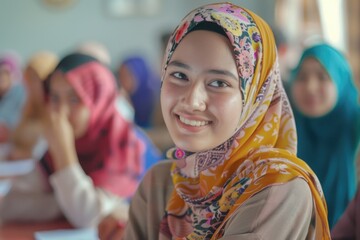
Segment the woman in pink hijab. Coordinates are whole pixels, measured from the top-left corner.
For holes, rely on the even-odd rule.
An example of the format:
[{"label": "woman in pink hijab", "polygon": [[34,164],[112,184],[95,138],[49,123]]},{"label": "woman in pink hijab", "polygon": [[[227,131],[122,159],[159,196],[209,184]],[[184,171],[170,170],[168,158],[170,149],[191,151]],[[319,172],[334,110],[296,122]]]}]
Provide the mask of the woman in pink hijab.
[{"label": "woman in pink hijab", "polygon": [[48,220],[62,215],[75,227],[96,227],[101,220],[110,214],[117,213],[120,224],[126,224],[128,217],[129,201],[135,191],[142,176],[147,168],[159,160],[160,154],[142,131],[122,117],[115,106],[117,91],[114,78],[110,70],[92,56],[76,53],[63,58],[46,81],[46,90],[47,112],[44,121],[44,135],[49,146],[48,151],[40,161],[40,165],[34,174],[37,178],[38,189],[34,189],[35,184],[20,195],[12,191],[7,195],[0,210],[1,219],[12,220]]}]

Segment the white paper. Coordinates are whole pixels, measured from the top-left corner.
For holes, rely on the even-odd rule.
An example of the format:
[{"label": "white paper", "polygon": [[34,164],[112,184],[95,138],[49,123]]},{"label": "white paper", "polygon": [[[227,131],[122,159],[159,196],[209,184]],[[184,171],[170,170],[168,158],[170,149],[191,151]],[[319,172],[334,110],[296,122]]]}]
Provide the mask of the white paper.
[{"label": "white paper", "polygon": [[24,160],[20,160],[4,161],[0,161],[0,177],[8,177],[22,175],[26,174],[30,172],[34,169],[35,165],[35,161],[31,159],[26,159]]},{"label": "white paper", "polygon": [[0,197],[2,197],[6,195],[9,191],[10,190],[12,185],[10,180],[6,180],[8,179],[4,180],[0,180]]},{"label": "white paper", "polygon": [[59,230],[43,231],[35,232],[35,239],[38,240],[65,240],[63,239],[70,240],[99,240],[98,234],[96,229],[88,228],[84,229],[73,229]]}]

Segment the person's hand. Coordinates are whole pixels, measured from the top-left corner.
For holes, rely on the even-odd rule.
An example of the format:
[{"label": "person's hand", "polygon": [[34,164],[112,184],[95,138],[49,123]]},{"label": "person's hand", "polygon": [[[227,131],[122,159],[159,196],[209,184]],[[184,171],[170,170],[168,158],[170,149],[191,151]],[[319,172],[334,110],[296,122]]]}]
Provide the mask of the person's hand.
[{"label": "person's hand", "polygon": [[54,162],[55,170],[60,170],[74,163],[78,162],[75,146],[75,142],[73,130],[64,109],[60,108],[60,110],[56,111],[49,108],[46,115],[43,120],[44,124],[44,130],[45,136],[49,146],[49,150]]},{"label": "person's hand", "polygon": [[6,125],[1,123],[0,124],[0,143],[4,143],[8,142],[10,136],[10,132]]},{"label": "person's hand", "polygon": [[98,231],[100,240],[107,240],[120,239],[123,237],[125,225],[113,214],[110,214],[101,221],[98,227]]},{"label": "person's hand", "polygon": [[[46,107],[45,99],[45,95],[43,85],[43,81],[40,77],[36,70],[33,67],[29,66],[25,69],[24,73],[24,77],[25,81],[24,82],[27,89],[27,103],[29,103],[29,106],[33,108],[35,107],[38,108],[37,111],[40,111]],[[30,110],[34,112],[34,109]]]},{"label": "person's hand", "polygon": [[15,160],[28,159],[32,158],[32,149],[24,149],[17,147],[12,146],[8,155],[7,160]]}]

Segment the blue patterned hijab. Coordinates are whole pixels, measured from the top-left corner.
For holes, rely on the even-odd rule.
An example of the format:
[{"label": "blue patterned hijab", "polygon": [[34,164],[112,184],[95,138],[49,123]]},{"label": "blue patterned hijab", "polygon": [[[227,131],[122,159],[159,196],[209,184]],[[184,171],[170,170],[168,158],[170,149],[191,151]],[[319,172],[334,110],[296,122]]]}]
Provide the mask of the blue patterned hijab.
[{"label": "blue patterned hijab", "polygon": [[350,66],[344,55],[334,48],[326,44],[319,44],[306,49],[303,53],[290,81],[290,88],[294,82],[304,60],[311,57],[317,59],[327,72],[334,83],[338,91],[337,101],[333,109],[328,113],[320,117],[308,117],[304,115],[293,105],[294,112],[298,137],[298,156],[307,162],[317,175],[322,185],[327,203],[329,224],[331,228],[342,214],[351,199],[354,195],[356,187],[356,154],[359,141],[360,125],[360,109],[358,103],[358,96],[356,88],[354,85]]}]

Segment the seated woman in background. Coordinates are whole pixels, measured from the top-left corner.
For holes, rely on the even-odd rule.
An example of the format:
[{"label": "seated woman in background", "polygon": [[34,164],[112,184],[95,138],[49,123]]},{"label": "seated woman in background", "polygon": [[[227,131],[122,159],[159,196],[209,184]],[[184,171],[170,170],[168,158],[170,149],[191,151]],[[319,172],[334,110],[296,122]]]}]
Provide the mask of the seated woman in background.
[{"label": "seated woman in background", "polygon": [[46,112],[45,109],[45,98],[43,86],[43,82],[54,69],[58,63],[58,58],[54,53],[47,51],[41,51],[32,55],[29,59],[24,70],[24,84],[26,88],[27,98],[23,109],[21,118],[19,123],[16,127],[12,136],[11,145],[11,149],[9,157],[11,159],[24,159],[29,158],[40,159],[46,151],[47,147],[46,143],[43,138],[43,123]]},{"label": "seated woman in background", "polygon": [[[144,172],[150,165],[159,160],[160,154],[147,138],[145,134],[134,125],[124,120],[115,107],[116,91],[115,80],[110,70],[94,58],[83,54],[71,54],[62,59],[47,81],[48,99],[49,103],[47,116],[44,127],[44,131],[49,149],[40,163],[49,178],[37,175],[38,188],[31,193],[27,190],[21,194],[11,191],[2,202],[0,216],[6,220],[34,219],[41,220],[57,217],[61,214],[76,227],[92,227],[97,226],[98,222],[110,213],[117,212],[120,222],[125,224],[128,217],[128,201],[132,196]],[[48,205],[41,205],[41,194],[46,196]],[[46,189],[46,184],[41,179],[48,179],[51,185],[51,189]],[[39,202],[34,202],[34,195],[38,195]],[[39,213],[39,208],[44,209]]]},{"label": "seated woman in background", "polygon": [[125,59],[120,66],[117,73],[118,77],[119,85],[125,90],[129,97],[130,101],[134,108],[135,113],[134,120],[137,125],[143,128],[148,128],[152,127],[154,114],[156,108],[159,104],[160,78],[142,56],[133,56]]},{"label": "seated woman in background", "polygon": [[[18,123],[21,113],[23,105],[25,98],[25,92],[22,83],[21,65],[20,64],[19,59],[16,54],[9,52],[10,53],[5,53],[0,56],[0,144],[5,144],[9,142],[12,134],[13,130]],[[4,154],[0,152],[0,160],[2,154]]]},{"label": "seated woman in background", "polygon": [[323,188],[328,209],[328,217],[330,228],[335,224],[356,192],[356,154],[360,137],[360,110],[358,102],[358,93],[353,81],[351,68],[345,56],[335,48],[327,44],[317,44],[304,51],[297,67],[289,84],[290,99],[293,106],[298,137],[298,156],[308,163],[317,175]]},{"label": "seated woman in background", "polygon": [[161,114],[159,94],[161,82],[160,77],[147,61],[141,56],[135,55],[124,59],[119,67],[117,72],[119,87],[128,95],[129,101],[132,105],[134,110],[134,120],[137,125],[143,128],[161,151],[164,152],[174,145],[168,133]]},{"label": "seated woman in background", "polygon": [[[100,42],[92,40],[87,41],[83,42],[76,47],[74,52],[92,56],[108,67],[111,65],[111,57],[107,47]],[[116,102],[116,106],[122,116],[128,121],[133,122],[134,120],[134,110],[131,104],[127,94],[123,88],[118,88],[118,94]]]}]

